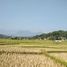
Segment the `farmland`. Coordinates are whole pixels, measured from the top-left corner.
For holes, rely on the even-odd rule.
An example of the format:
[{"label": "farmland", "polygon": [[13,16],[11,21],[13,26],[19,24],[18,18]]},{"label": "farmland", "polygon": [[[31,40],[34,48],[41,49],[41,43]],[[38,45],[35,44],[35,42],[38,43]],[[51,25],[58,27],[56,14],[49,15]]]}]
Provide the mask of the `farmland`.
[{"label": "farmland", "polygon": [[0,67],[67,67],[67,56],[66,58],[67,54],[67,40],[61,42],[57,42],[50,40],[18,40],[4,39],[0,39]]}]

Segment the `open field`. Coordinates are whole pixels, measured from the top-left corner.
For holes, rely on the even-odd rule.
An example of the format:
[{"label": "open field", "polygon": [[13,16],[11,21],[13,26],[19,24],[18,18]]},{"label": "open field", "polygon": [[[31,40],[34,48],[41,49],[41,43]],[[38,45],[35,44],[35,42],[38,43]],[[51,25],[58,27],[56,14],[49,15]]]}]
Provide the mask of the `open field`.
[{"label": "open field", "polygon": [[67,41],[63,41],[59,43],[60,42],[56,43],[55,41],[45,40],[18,40],[4,39],[0,39],[0,67],[67,67]]},{"label": "open field", "polygon": [[57,46],[55,47],[62,45],[63,46],[67,46],[67,40],[61,42],[57,42],[50,40],[18,40],[6,39],[0,39],[0,45],[25,45],[23,46],[28,45],[29,47],[29,45],[33,46],[37,46],[35,45],[40,46],[38,45],[43,46]]},{"label": "open field", "polygon": [[24,54],[7,54],[3,53],[5,54],[0,55],[0,66],[3,67],[63,67],[65,66],[61,65],[60,64],[55,62],[49,58],[44,55],[39,55],[33,54],[35,55],[31,54],[26,54],[28,55]]},{"label": "open field", "polygon": [[65,53],[50,53],[50,55],[63,60],[67,62],[67,52]]}]

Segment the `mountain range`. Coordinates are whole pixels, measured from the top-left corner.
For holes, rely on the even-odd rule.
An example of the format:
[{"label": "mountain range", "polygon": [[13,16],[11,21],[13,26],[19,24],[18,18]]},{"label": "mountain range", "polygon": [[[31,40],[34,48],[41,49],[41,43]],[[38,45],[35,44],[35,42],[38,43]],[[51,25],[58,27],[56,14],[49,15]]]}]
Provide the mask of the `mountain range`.
[{"label": "mountain range", "polygon": [[0,34],[11,36],[17,36],[22,37],[20,36],[25,37],[29,37],[34,36],[42,33],[38,32],[34,32],[28,31],[2,31],[4,30],[0,31]]}]

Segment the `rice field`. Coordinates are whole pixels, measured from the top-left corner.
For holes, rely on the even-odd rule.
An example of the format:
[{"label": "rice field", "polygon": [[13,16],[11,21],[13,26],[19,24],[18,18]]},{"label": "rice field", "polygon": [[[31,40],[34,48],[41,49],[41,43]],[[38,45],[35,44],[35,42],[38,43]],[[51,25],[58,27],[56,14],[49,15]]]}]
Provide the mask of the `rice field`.
[{"label": "rice field", "polygon": [[67,42],[67,41],[60,43],[58,45],[55,43],[53,42],[55,41],[48,41],[50,40],[46,41],[42,40],[43,41],[39,40],[31,40],[27,41],[29,40],[24,41],[26,40],[21,41],[11,40],[11,43],[10,40],[5,41],[7,40],[3,40],[1,41],[0,39],[0,67],[67,67],[67,44],[66,46]]},{"label": "rice field", "polygon": [[50,53],[50,55],[60,59],[66,62],[67,62],[67,53]]},{"label": "rice field", "polygon": [[[49,57],[48,57],[44,54],[41,51],[42,49],[40,48],[40,49],[37,49],[37,48],[35,49],[35,48],[31,48],[31,49],[29,48],[28,50],[27,48],[20,48],[23,49],[21,51],[20,50],[18,51],[18,47],[15,47],[15,48],[14,47],[13,48],[11,47],[11,49],[7,48],[5,49],[5,48],[0,50],[0,65],[1,67],[44,67],[45,66],[45,67],[64,67],[64,65],[60,64],[58,62],[57,63]],[[27,53],[24,53],[24,51]],[[27,51],[25,51],[26,49]],[[30,53],[28,53],[29,51]],[[14,49],[12,50],[12,49]],[[17,50],[15,51],[15,50]],[[8,52],[8,51],[10,51]],[[37,49],[37,50],[36,49]],[[13,51],[14,51],[14,52]],[[41,53],[40,52],[41,52]]]},{"label": "rice field", "polygon": [[65,66],[61,65],[60,64],[55,62],[49,58],[43,55],[33,55],[27,54],[29,55],[23,54],[7,54],[3,53],[5,54],[0,55],[0,66],[3,67],[63,67]]}]

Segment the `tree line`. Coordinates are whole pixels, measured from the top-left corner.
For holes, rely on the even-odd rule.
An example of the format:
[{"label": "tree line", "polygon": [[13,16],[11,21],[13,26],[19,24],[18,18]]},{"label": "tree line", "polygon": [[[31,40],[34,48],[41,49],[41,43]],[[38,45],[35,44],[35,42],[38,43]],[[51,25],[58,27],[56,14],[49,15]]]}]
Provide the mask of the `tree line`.
[{"label": "tree line", "polygon": [[16,37],[11,36],[7,36],[0,34],[0,38],[7,38],[20,40],[25,39],[25,40],[28,39],[28,40],[33,39],[46,40],[46,39],[51,40],[66,40],[67,38],[67,31],[59,30],[60,31],[55,31],[47,33],[43,33],[39,35],[37,35],[30,37],[22,37],[24,36],[20,37],[14,36]]},{"label": "tree line", "polygon": [[42,39],[45,40],[43,39],[55,40],[62,40],[63,38],[63,40],[67,39],[67,31],[59,30],[60,31],[55,31],[47,33],[42,33],[44,34],[34,36],[33,38],[36,39]]}]

